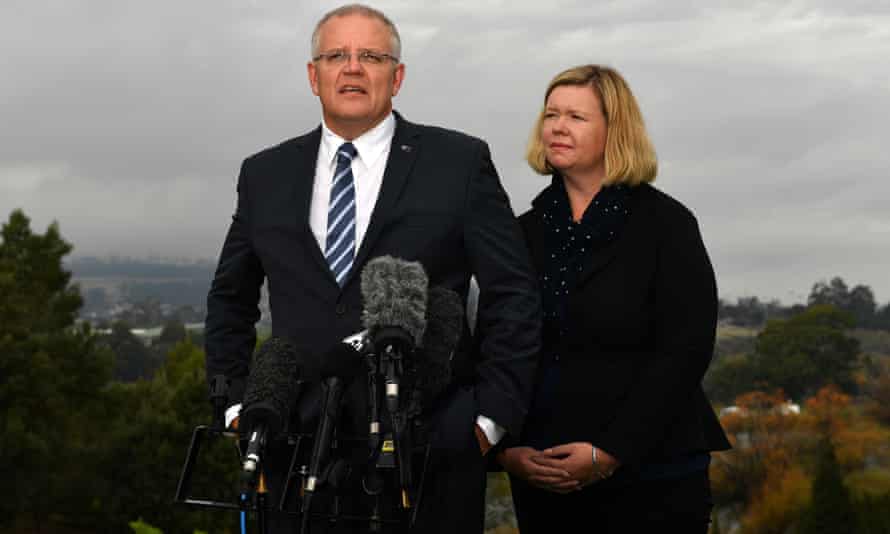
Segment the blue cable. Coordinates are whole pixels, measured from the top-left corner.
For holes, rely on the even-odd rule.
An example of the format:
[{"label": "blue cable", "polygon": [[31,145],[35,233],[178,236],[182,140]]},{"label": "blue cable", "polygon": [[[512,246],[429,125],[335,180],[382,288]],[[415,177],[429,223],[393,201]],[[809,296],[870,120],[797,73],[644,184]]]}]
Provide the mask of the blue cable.
[{"label": "blue cable", "polygon": [[[246,510],[242,508],[240,514],[240,518],[241,530],[242,534],[247,534],[246,523]],[[242,501],[246,501],[247,495],[242,493],[241,498]]]}]

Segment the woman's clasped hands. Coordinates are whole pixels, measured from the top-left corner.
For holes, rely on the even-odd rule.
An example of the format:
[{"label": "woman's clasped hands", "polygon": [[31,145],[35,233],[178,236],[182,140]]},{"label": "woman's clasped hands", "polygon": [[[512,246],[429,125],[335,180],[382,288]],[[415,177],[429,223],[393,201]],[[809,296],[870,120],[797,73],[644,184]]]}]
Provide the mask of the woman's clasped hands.
[{"label": "woman's clasped hands", "polygon": [[619,466],[618,460],[606,452],[586,442],[573,442],[540,450],[526,446],[508,448],[499,455],[499,461],[508,472],[525,480],[530,484],[541,489],[563,494],[579,490],[586,486],[608,478]]}]

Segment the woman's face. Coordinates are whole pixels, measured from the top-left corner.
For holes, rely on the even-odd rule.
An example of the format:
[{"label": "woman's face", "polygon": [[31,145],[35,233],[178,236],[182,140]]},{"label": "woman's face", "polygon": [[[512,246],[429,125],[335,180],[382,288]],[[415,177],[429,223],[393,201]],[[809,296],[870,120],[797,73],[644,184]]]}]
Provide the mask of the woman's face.
[{"label": "woman's face", "polygon": [[550,165],[564,174],[575,176],[593,175],[601,179],[605,177],[605,166],[604,153],[607,134],[607,126],[600,102],[592,87],[588,85],[583,86],[563,85],[552,90],[546,102],[542,127],[542,139],[545,149],[546,158]]}]

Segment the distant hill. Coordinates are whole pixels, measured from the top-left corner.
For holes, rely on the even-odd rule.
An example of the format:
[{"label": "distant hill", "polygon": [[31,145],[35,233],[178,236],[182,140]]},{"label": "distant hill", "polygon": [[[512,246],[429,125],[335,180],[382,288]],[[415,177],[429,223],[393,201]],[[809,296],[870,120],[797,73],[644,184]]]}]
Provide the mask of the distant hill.
[{"label": "distant hill", "polygon": [[206,280],[211,279],[216,265],[208,260],[201,260],[190,262],[172,260],[152,260],[125,258],[110,258],[78,257],[66,262],[66,267],[71,270],[75,278],[120,278],[177,279]]},{"label": "distant hill", "polygon": [[151,299],[173,306],[190,306],[203,308],[216,266],[208,260],[189,262],[173,260],[151,260],[127,258],[106,258],[82,257],[72,259],[65,265],[72,273],[74,281],[79,285],[85,300],[84,312],[98,312],[123,302],[135,302]]}]

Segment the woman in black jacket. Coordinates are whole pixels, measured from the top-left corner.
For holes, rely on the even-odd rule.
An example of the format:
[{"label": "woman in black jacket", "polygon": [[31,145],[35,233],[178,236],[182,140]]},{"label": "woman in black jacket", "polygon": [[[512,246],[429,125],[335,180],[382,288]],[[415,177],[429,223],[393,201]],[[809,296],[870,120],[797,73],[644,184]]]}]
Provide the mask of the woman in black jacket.
[{"label": "woman in black jacket", "polygon": [[535,395],[519,443],[498,453],[499,460],[509,473],[521,533],[581,531],[598,532],[707,532],[711,508],[708,468],[711,451],[729,449],[729,443],[700,385],[711,358],[715,339],[717,300],[715,277],[694,216],[679,202],[648,184],[656,178],[657,162],[639,108],[625,80],[612,68],[588,64],[565,71],[551,81],[527,151],[528,163],[539,173],[552,176],[552,183],[535,198],[532,209],[520,217],[540,278],[545,306],[545,338]]}]

